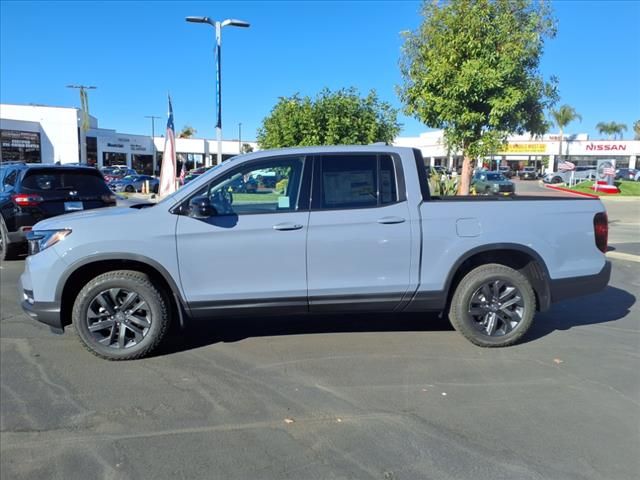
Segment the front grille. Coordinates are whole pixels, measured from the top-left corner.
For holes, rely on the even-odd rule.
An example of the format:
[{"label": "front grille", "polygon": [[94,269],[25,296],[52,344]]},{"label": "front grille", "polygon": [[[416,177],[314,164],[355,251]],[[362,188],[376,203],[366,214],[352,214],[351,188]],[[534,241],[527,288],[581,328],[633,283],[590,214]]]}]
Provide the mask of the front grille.
[{"label": "front grille", "polygon": [[512,187],[509,185],[500,185],[499,187],[499,191],[502,192],[510,192],[512,191]]}]

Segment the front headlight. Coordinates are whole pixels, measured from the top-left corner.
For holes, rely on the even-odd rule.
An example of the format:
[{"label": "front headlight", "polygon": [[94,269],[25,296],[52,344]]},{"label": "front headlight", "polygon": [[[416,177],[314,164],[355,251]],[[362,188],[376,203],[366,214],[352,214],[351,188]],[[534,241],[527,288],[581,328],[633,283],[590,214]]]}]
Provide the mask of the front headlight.
[{"label": "front headlight", "polygon": [[29,255],[33,255],[54,245],[68,236],[73,231],[69,229],[62,229],[60,230],[41,230],[31,231],[27,236],[29,251]]}]

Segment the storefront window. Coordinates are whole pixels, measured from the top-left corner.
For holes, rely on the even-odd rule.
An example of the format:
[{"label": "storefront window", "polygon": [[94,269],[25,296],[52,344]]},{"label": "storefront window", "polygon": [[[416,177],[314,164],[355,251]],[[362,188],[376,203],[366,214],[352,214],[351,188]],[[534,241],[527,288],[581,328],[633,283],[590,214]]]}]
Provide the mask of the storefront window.
[{"label": "storefront window", "polygon": [[40,134],[36,132],[29,132],[10,130],[2,130],[0,133],[1,144],[0,155],[0,160],[7,162],[10,161],[21,161],[29,163],[41,163],[41,151]]},{"label": "storefront window", "polygon": [[108,152],[103,152],[103,167],[112,166],[127,166],[126,153]]},{"label": "storefront window", "polygon": [[97,166],[97,141],[96,137],[86,136],[87,156],[87,164],[91,166]]},{"label": "storefront window", "polygon": [[132,168],[141,174],[148,175],[153,175],[153,155],[132,155]]}]

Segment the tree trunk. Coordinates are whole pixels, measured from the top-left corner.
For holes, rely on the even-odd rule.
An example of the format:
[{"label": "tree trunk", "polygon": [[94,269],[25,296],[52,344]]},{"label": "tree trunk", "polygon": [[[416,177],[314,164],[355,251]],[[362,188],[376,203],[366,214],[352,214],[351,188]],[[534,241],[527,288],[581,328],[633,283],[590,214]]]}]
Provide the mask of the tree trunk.
[{"label": "tree trunk", "polygon": [[472,159],[468,154],[465,148],[461,175],[460,176],[460,180],[458,188],[458,195],[469,195],[472,173],[473,170]]},{"label": "tree trunk", "polygon": [[559,155],[558,162],[562,161],[562,150],[563,134],[563,130],[564,129],[560,128],[559,141]]}]

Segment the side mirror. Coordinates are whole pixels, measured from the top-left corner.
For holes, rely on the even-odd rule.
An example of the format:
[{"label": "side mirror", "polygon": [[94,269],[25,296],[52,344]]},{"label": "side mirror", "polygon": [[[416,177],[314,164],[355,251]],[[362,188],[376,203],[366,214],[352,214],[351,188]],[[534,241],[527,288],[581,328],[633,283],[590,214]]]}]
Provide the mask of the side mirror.
[{"label": "side mirror", "polygon": [[193,197],[189,202],[189,206],[188,215],[194,218],[208,218],[217,215],[217,211],[211,204],[210,199],[206,196]]}]

